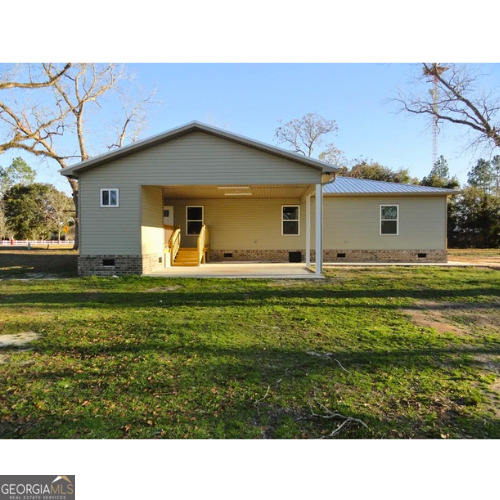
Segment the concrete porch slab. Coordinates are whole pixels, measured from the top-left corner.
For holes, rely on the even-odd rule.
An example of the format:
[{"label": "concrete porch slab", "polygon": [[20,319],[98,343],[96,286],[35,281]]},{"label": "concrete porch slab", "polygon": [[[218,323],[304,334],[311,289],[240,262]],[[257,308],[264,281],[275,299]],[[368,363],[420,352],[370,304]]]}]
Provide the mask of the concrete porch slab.
[{"label": "concrete porch slab", "polygon": [[212,263],[202,264],[196,267],[173,267],[165,268],[160,271],[156,271],[144,275],[151,277],[181,277],[204,278],[254,278],[259,279],[263,278],[296,279],[324,279],[322,275],[318,276],[306,268],[304,263],[271,263],[249,262],[232,262],[230,263]]}]

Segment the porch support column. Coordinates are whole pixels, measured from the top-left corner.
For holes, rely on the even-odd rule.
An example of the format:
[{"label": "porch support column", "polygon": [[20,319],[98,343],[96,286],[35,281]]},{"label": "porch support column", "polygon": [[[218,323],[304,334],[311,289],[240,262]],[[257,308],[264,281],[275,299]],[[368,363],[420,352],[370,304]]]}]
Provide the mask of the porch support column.
[{"label": "porch support column", "polygon": [[322,223],[323,219],[322,214],[323,203],[322,188],[322,184],[316,184],[315,195],[316,207],[315,234],[315,261],[316,267],[315,271],[316,275],[321,275],[323,266],[323,227]]},{"label": "porch support column", "polygon": [[311,263],[311,194],[306,196],[306,237],[305,235],[306,241],[306,267],[310,267]]}]

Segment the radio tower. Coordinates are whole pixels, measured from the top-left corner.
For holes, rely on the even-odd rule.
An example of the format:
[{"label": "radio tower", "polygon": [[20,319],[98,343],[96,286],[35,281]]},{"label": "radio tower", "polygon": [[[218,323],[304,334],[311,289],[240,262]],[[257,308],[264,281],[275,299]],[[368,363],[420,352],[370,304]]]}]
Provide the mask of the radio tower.
[{"label": "radio tower", "polygon": [[449,68],[442,66],[438,63],[434,63],[430,68],[424,67],[424,75],[432,77],[434,85],[432,89],[429,89],[429,93],[432,97],[433,102],[432,106],[433,114],[433,145],[432,168],[433,168],[437,160],[438,147],[437,143],[438,129],[438,119],[437,115],[438,111],[439,89],[439,85],[438,76]]}]

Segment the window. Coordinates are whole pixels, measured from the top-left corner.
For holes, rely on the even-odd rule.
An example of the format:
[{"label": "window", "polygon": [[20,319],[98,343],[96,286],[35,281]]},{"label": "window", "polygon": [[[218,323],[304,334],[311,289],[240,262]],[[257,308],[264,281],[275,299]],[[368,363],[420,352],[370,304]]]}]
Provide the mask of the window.
[{"label": "window", "polygon": [[200,232],[203,225],[203,206],[187,206],[186,209],[186,235],[198,235]]},{"label": "window", "polygon": [[100,198],[100,207],[119,207],[119,190],[115,188],[107,188],[105,189],[101,189],[100,192],[101,197]]},{"label": "window", "polygon": [[380,235],[399,235],[399,205],[380,205]]},{"label": "window", "polygon": [[299,228],[300,206],[282,206],[282,230],[281,234],[285,236],[288,235],[299,235]]}]

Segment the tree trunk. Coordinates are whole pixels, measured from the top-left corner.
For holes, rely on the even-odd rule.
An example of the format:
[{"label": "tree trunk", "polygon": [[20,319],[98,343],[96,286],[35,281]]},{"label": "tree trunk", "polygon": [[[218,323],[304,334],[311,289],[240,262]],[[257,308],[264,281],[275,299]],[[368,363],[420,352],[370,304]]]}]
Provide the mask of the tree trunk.
[{"label": "tree trunk", "polygon": [[72,195],[75,208],[75,230],[74,245],[73,249],[78,251],[79,247],[79,212],[78,205],[79,207],[78,200],[78,182],[74,179],[68,178],[68,182],[69,182],[72,189]]}]

